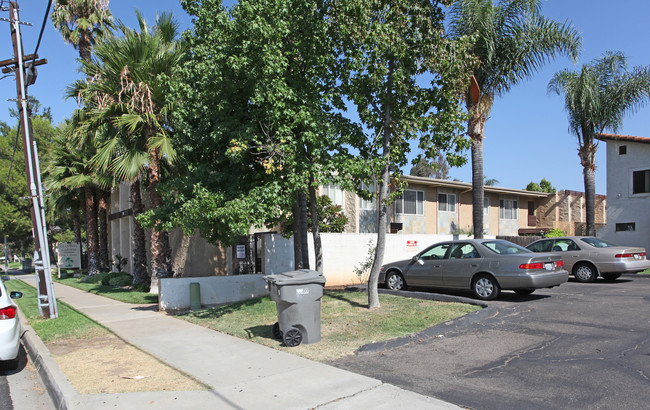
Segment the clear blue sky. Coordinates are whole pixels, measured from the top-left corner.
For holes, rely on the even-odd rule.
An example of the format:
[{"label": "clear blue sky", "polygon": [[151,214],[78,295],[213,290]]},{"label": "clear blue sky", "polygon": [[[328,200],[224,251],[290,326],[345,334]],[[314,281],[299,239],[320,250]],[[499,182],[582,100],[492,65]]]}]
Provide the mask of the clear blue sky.
[{"label": "clear blue sky", "polygon": [[[556,188],[582,191],[584,187],[577,151],[577,138],[568,133],[568,124],[562,97],[547,94],[546,86],[553,74],[563,68],[576,69],[609,50],[620,50],[628,56],[630,67],[650,64],[650,36],[648,32],[650,5],[646,0],[620,0],[616,2],[601,0],[546,0],[543,11],[545,15],[559,21],[568,20],[576,26],[583,36],[583,49],[579,63],[575,67],[567,58],[560,58],[552,62],[534,76],[495,101],[491,117],[487,122],[484,155],[484,172],[487,177],[499,180],[499,186],[522,189],[531,181],[539,182],[543,178],[549,179]],[[79,77],[76,50],[65,44],[48,19],[38,56],[48,59],[48,64],[40,67],[37,83],[29,88],[29,93],[51,108],[55,122],[63,121],[77,107],[73,100],[63,100],[65,87]],[[110,0],[110,7],[114,16],[132,27],[136,24],[134,8],[141,10],[150,24],[154,23],[157,11],[173,11],[185,29],[191,27],[191,18],[185,14],[177,0]],[[33,53],[47,4],[47,0],[21,0],[21,20],[33,23],[32,27],[22,26],[25,54]],[[650,107],[646,107],[626,119],[619,134],[650,137]],[[15,98],[15,84],[12,76],[1,80],[0,119],[14,126],[16,120],[9,117],[8,109],[16,104],[6,100]],[[598,193],[606,193],[605,165],[605,145],[601,144],[597,156],[596,189]],[[0,59],[11,58],[13,54],[8,23],[0,22],[0,55]],[[471,182],[471,168],[467,165],[451,170],[451,177],[467,182]],[[8,12],[1,12],[0,16],[8,18]]]}]

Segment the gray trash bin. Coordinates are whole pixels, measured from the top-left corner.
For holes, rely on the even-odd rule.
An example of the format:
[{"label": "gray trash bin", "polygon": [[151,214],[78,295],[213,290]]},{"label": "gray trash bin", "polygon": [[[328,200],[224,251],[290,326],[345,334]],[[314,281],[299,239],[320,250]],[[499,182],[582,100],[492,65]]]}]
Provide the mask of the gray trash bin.
[{"label": "gray trash bin", "polygon": [[324,285],[326,280],[322,273],[307,269],[299,270],[263,276],[263,278],[268,284],[271,299],[276,302],[278,317],[278,322],[273,325],[273,333],[274,337],[282,339],[286,346],[294,347],[302,343],[311,344],[321,340],[321,325],[320,321],[321,313],[320,308]]}]

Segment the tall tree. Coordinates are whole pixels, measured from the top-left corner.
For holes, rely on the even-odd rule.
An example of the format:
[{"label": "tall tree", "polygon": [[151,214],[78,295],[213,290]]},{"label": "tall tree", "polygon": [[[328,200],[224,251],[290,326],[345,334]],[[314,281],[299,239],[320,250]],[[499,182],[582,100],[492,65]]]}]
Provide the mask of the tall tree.
[{"label": "tall tree", "polygon": [[181,79],[175,91],[180,107],[176,118],[183,163],[176,181],[175,202],[167,202],[170,224],[182,225],[186,231],[199,230],[202,236],[214,242],[234,242],[239,235],[249,234],[251,226],[272,226],[290,214],[294,214],[296,266],[308,266],[307,239],[307,214],[311,211],[317,270],[322,270],[318,225],[313,220],[318,220],[315,191],[318,185],[333,181],[345,172],[336,172],[346,156],[345,139],[354,132],[343,132],[348,122],[333,107],[343,101],[337,94],[333,73],[336,59],[329,35],[330,23],[326,18],[327,2],[296,0],[285,1],[265,0],[243,0],[229,10],[219,3],[188,0],[182,2],[188,13],[196,17],[194,34],[188,37],[190,48],[189,58],[180,69]]},{"label": "tall tree", "polygon": [[[178,39],[178,25],[171,14],[160,14],[153,29],[149,27],[140,13],[136,11],[139,25],[139,32],[119,23],[120,36],[106,36],[97,42],[93,54],[95,58],[90,62],[84,62],[82,70],[90,80],[79,82],[72,88],[79,90],[81,97],[93,107],[89,114],[95,126],[108,128],[91,162],[100,169],[111,171],[118,180],[134,183],[145,173],[149,196],[153,209],[160,207],[163,202],[158,187],[163,178],[164,165],[173,161],[177,155],[171,141],[173,132],[167,115],[173,110],[173,104],[167,97],[166,79],[185,54],[184,43]],[[156,279],[171,276],[171,254],[167,231],[155,220],[150,222],[151,233],[152,277]]]},{"label": "tall tree", "polygon": [[420,159],[410,170],[410,175],[430,178],[443,179],[449,179],[449,164],[445,155],[441,151],[436,155],[434,160],[430,162],[424,159]]},{"label": "tall tree", "polygon": [[530,77],[548,61],[559,55],[567,55],[576,60],[580,49],[581,40],[577,31],[569,23],[560,24],[541,15],[542,0],[459,0],[451,6],[450,34],[455,37],[473,35],[476,39],[472,52],[480,61],[473,73],[473,86],[468,88],[466,94],[466,103],[470,116],[467,125],[467,132],[471,140],[472,176],[473,229],[475,238],[482,238],[484,233],[483,215],[484,199],[483,154],[485,124],[489,116],[495,98],[508,92],[513,86]]},{"label": "tall tree", "polygon": [[[92,48],[97,39],[109,32],[113,25],[113,18],[108,6],[109,0],[58,0],[51,15],[52,23],[62,35],[65,42],[72,44],[74,48],[78,50],[81,61],[91,62]],[[96,196],[95,187],[90,184],[85,187],[85,216],[88,250],[88,274],[94,274],[99,272],[100,258],[97,204],[95,200]],[[101,207],[103,211],[102,215],[106,215],[107,204],[103,203]],[[107,235],[105,229],[101,235]],[[107,253],[106,248],[102,253]],[[107,243],[106,239],[101,243]]]},{"label": "tall tree", "polygon": [[[369,177],[377,181],[377,242],[368,287],[369,309],[380,307],[377,286],[379,272],[384,256],[388,218],[388,208],[391,203],[389,187],[391,177],[399,179],[398,170],[405,165],[410,141],[417,140],[425,158],[432,158],[441,149],[452,153],[463,146],[464,140],[454,137],[464,118],[457,100],[468,83],[473,59],[468,55],[468,39],[451,41],[446,38],[442,24],[444,17],[441,5],[449,5],[447,1],[435,2],[420,0],[385,1],[381,0],[352,0],[333,2],[332,19],[338,31],[343,90],[356,107],[361,124],[371,133],[361,152],[368,160],[366,168],[371,171]],[[424,74],[433,79],[424,87],[419,80]],[[401,195],[399,188],[394,195]]]},{"label": "tall tree", "polygon": [[583,66],[579,71],[562,70],[554,75],[548,86],[549,91],[565,97],[565,106],[569,119],[569,131],[578,137],[578,153],[583,170],[586,206],[587,235],[595,235],[595,156],[598,146],[594,138],[595,134],[608,130],[615,132],[622,126],[624,115],[634,112],[650,99],[650,67],[636,67],[630,71],[627,70],[627,59],[621,52],[609,52]]}]

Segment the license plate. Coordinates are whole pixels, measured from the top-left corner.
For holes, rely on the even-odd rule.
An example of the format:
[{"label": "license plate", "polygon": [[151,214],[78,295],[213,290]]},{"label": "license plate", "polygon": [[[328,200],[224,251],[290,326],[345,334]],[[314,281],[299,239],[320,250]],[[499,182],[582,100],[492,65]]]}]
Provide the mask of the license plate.
[{"label": "license plate", "polygon": [[636,260],[640,259],[640,255],[638,254],[634,254],[634,259],[638,259]]},{"label": "license plate", "polygon": [[552,271],[553,269],[553,263],[551,262],[547,263],[545,263],[544,266],[547,271]]}]

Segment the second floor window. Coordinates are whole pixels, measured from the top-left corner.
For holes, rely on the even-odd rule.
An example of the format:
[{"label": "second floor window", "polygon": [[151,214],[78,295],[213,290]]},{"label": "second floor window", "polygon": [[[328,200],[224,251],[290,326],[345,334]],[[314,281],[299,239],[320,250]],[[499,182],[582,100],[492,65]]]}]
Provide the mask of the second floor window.
[{"label": "second floor window", "polygon": [[449,212],[456,212],[456,195],[447,193],[438,193],[438,211]]},{"label": "second floor window", "polygon": [[650,170],[642,170],[638,171],[633,171],[633,194],[650,193]]},{"label": "second floor window", "polygon": [[406,190],[400,199],[396,200],[395,205],[395,210],[396,214],[420,215],[424,215],[424,191]]},{"label": "second floor window", "polygon": [[499,214],[500,219],[509,219],[514,220],[518,219],[518,201],[509,199],[501,199],[500,202],[500,216]]},{"label": "second floor window", "polygon": [[323,187],[323,194],[327,196],[331,199],[333,205],[338,205],[344,208],[344,194],[338,185],[334,184],[324,184]]}]

